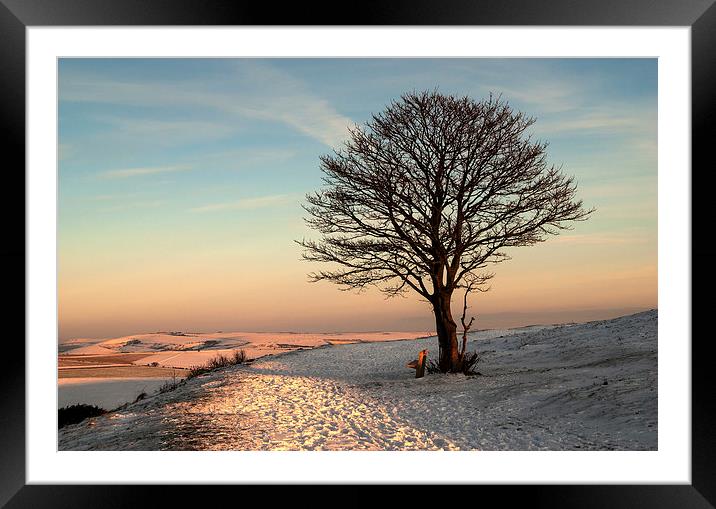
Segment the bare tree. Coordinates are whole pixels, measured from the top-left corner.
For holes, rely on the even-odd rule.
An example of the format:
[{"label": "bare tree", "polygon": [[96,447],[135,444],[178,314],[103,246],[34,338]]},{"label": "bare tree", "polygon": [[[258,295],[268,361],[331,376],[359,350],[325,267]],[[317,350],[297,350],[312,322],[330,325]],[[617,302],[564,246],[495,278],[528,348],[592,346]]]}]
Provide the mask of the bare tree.
[{"label": "bare tree", "polygon": [[405,94],[364,125],[351,127],[349,139],[342,149],[321,157],[324,188],[306,197],[306,224],[321,233],[320,240],[300,240],[306,261],[330,262],[332,267],[310,274],[312,281],[329,280],[346,289],[363,289],[373,284],[391,297],[412,290],[432,304],[440,349],[439,364],[442,372],[460,372],[461,358],[451,304],[453,291],[464,288],[468,294],[492,276],[481,273],[488,265],[506,259],[503,249],[536,244],[570,226],[566,223],[587,218],[591,211],[584,211],[581,200],[576,200],[576,182],[546,160],[546,144],[532,140],[526,132],[535,120],[515,110],[501,98],[492,96],[481,101],[431,91]]}]

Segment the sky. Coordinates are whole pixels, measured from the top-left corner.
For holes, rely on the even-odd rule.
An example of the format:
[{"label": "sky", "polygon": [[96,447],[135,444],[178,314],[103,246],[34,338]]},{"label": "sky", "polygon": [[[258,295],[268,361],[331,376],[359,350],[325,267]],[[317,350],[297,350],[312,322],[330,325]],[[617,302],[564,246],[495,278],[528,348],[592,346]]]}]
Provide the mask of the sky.
[{"label": "sky", "polygon": [[361,294],[342,291],[330,282],[308,283],[307,273],[320,267],[302,260],[295,239],[318,237],[303,224],[302,198],[322,185],[319,156],[330,153],[346,139],[349,125],[362,124],[403,93],[429,89],[481,99],[493,92],[536,120],[530,134],[548,144],[548,160],[577,178],[579,199],[597,210],[588,221],[575,224],[573,229],[537,245],[509,250],[510,260],[494,266],[492,289],[469,302],[478,329],[600,319],[657,307],[657,59],[60,59],[58,120],[58,289],[60,341],[80,337],[100,338],[162,330],[320,331],[435,330],[429,305],[414,295],[389,299],[373,289]]}]

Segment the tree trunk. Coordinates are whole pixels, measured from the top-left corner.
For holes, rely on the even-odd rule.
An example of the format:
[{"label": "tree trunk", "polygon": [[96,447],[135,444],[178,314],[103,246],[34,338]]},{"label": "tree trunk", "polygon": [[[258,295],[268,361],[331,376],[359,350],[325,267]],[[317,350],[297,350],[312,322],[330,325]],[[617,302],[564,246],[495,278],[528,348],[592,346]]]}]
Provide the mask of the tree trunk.
[{"label": "tree trunk", "polygon": [[441,372],[455,372],[459,371],[458,339],[457,338],[457,326],[452,316],[450,305],[451,299],[451,294],[444,293],[435,297],[432,303],[436,321],[436,331],[438,336],[439,346],[439,364]]}]

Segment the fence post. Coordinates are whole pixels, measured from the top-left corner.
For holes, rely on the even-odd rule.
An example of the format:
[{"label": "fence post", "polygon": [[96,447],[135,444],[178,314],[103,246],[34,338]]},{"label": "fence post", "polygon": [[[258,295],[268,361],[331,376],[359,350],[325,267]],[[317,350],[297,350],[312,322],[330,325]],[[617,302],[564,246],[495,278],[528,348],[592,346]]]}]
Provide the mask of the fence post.
[{"label": "fence post", "polygon": [[416,370],[416,378],[422,378],[424,375],[427,356],[428,350],[426,349],[419,352],[418,360]]}]

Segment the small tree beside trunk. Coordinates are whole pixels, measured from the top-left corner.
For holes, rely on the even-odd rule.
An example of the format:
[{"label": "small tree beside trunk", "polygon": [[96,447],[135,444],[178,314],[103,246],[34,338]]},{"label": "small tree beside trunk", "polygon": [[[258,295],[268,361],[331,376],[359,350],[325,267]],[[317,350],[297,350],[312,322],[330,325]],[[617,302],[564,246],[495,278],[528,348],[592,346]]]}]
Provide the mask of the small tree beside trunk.
[{"label": "small tree beside trunk", "polygon": [[[375,286],[390,296],[413,291],[430,303],[434,314],[439,345],[439,365],[442,372],[461,372],[468,334],[474,319],[466,321],[467,299],[470,292],[486,290],[484,285],[493,275],[484,271],[489,265],[507,259],[504,249],[535,244],[569,227],[569,223],[586,219],[590,213],[576,197],[576,181],[546,161],[546,143],[533,141],[526,131],[536,120],[512,109],[507,102],[493,96],[481,101],[429,91],[404,95],[362,126],[354,126],[344,147],[320,158],[324,187],[306,197],[306,224],[321,234],[320,240],[301,240],[305,260],[330,263],[330,267],[311,274],[312,281],[329,280],[351,290]],[[458,327],[451,310],[453,292],[464,289],[462,349],[458,341]]]}]

